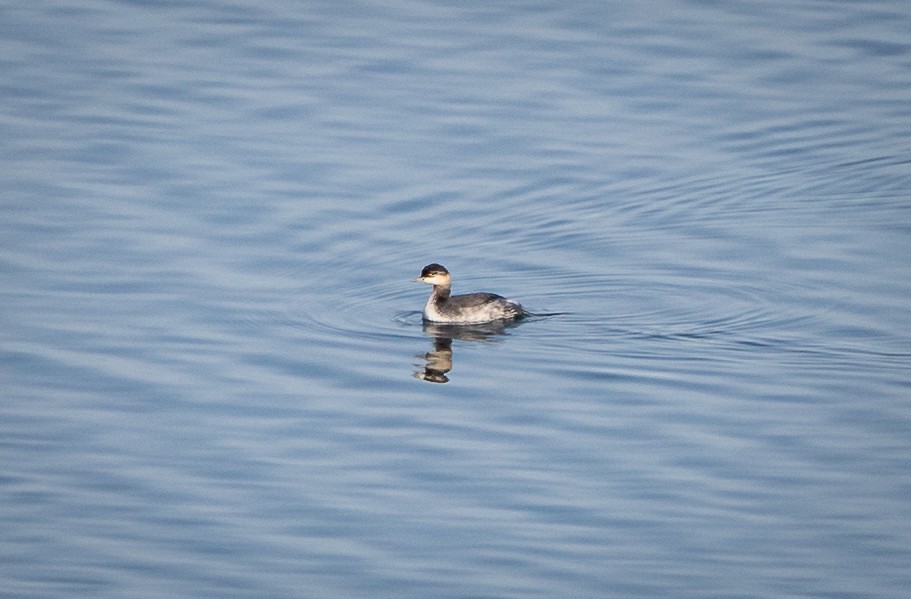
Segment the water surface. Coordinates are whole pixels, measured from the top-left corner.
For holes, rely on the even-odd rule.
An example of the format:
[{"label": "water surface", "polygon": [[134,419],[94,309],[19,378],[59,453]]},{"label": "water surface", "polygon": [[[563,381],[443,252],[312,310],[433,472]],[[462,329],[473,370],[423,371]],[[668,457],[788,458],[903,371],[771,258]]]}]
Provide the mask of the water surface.
[{"label": "water surface", "polygon": [[[606,597],[904,597],[911,588],[911,305],[911,34],[911,13],[903,2],[563,3],[221,3],[48,2],[0,8],[0,208],[0,589],[5,597]],[[457,329],[421,325],[427,287],[408,282],[430,261],[452,271],[456,292],[488,290],[519,299],[532,311],[563,313],[503,327]]]}]

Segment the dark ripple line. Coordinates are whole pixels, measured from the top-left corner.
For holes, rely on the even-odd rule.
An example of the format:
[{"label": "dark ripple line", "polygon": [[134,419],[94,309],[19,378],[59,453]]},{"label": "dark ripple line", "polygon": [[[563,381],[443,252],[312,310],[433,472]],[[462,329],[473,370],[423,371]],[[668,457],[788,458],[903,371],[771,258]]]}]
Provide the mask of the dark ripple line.
[{"label": "dark ripple line", "polygon": [[392,307],[399,307],[410,302],[412,293],[407,286],[407,281],[398,282],[394,281],[359,287],[357,294],[351,295],[326,293],[321,295],[305,294],[297,301],[288,307],[287,314],[290,322],[305,328],[357,339],[396,339],[421,337],[420,328],[412,332],[413,323],[401,316],[411,312],[394,312]]}]

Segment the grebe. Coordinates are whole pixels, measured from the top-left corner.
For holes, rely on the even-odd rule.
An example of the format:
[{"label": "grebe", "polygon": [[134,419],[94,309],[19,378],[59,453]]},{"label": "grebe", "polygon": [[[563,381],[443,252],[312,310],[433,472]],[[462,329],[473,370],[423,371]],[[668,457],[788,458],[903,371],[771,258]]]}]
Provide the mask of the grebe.
[{"label": "grebe", "polygon": [[477,324],[506,319],[518,319],[529,314],[519,303],[493,293],[482,292],[451,296],[451,275],[441,264],[433,263],[424,267],[420,276],[414,282],[422,282],[433,286],[430,296],[423,310],[423,319],[432,322],[454,324]]}]

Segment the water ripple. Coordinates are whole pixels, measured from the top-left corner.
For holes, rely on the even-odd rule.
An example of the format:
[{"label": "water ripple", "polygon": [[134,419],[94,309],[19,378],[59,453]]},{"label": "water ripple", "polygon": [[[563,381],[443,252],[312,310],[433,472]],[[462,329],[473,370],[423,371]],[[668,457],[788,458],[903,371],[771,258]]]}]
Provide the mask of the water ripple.
[{"label": "water ripple", "polygon": [[420,338],[420,311],[402,311],[401,307],[409,305],[423,306],[422,300],[417,298],[414,290],[409,288],[409,281],[381,282],[357,287],[357,293],[305,293],[287,309],[287,316],[291,324],[309,330],[352,339]]}]

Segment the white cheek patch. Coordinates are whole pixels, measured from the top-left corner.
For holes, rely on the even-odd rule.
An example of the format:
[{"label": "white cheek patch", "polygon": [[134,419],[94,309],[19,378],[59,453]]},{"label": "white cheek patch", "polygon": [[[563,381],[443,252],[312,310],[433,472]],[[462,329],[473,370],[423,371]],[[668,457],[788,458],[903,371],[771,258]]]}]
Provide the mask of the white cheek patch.
[{"label": "white cheek patch", "polygon": [[434,274],[423,278],[423,282],[433,285],[438,285],[445,284],[448,278],[444,275]]}]

